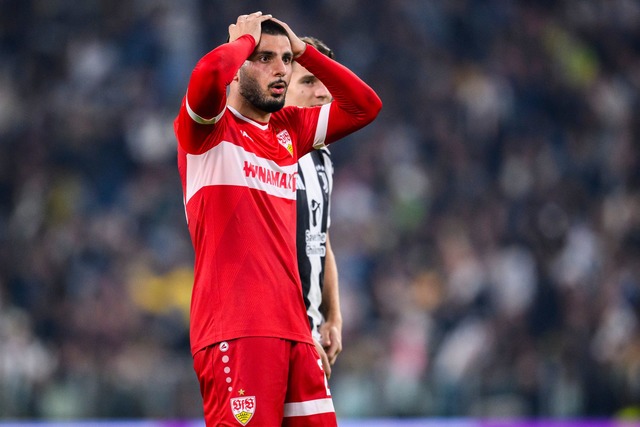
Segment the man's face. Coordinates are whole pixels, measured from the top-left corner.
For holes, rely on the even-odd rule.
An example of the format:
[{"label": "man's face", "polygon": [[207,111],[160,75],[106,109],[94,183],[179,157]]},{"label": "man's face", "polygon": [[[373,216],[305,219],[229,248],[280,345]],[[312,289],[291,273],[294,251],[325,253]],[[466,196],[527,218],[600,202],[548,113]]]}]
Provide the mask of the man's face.
[{"label": "man's face", "polygon": [[284,106],[287,89],[291,76],[293,55],[288,37],[281,35],[275,35],[263,34],[258,45],[251,56],[240,69],[238,74],[239,82],[239,92],[245,98],[256,108],[268,113],[278,111]]},{"label": "man's face", "polygon": [[323,105],[331,101],[332,97],[325,85],[305,68],[294,61],[292,75],[286,97],[286,105],[291,105],[305,107],[309,107]]}]

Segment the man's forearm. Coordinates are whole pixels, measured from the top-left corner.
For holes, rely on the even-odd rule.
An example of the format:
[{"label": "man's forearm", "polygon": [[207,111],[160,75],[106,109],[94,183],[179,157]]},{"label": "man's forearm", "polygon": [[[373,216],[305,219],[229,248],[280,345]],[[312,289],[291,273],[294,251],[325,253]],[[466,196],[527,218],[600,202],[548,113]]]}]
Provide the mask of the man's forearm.
[{"label": "man's forearm", "polygon": [[331,247],[329,238],[327,236],[324,278],[321,309],[326,321],[337,327],[341,332],[342,326],[342,318],[340,306],[337,265],[333,251]]},{"label": "man's forearm", "polygon": [[230,43],[224,44],[211,51],[199,60],[192,73],[188,88],[187,97],[188,105],[193,112],[202,118],[209,119],[220,113],[224,106],[226,98],[226,88],[231,82],[237,71],[255,48],[255,40],[248,34]]}]

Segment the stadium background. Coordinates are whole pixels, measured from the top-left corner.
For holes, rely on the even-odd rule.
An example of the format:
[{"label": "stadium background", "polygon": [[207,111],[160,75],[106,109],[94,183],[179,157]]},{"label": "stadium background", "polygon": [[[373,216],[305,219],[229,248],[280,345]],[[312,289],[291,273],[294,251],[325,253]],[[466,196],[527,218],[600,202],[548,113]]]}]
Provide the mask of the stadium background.
[{"label": "stadium background", "polygon": [[377,122],[333,147],[336,169],[331,239],[338,258],[344,325],[344,349],[330,380],[338,414],[344,420],[366,418],[638,418],[640,414],[640,166],[639,161],[640,3],[632,0],[511,1],[507,0],[325,0],[321,1],[113,0],[0,0],[0,419],[199,419],[201,402],[188,351],[187,322],[192,255],[185,224],[171,125],[196,59],[225,40],[227,27],[239,14],[260,10],[283,19],[300,35],[315,35],[329,44],[341,60],[373,86],[385,104]]}]

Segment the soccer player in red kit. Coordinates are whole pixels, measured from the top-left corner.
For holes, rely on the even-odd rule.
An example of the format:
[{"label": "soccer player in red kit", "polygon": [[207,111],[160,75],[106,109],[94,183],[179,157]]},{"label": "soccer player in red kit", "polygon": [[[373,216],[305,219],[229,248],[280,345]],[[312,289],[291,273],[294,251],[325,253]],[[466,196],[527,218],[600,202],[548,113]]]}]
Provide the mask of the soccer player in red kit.
[{"label": "soccer player in red kit", "polygon": [[[194,281],[191,305],[190,338],[195,370],[200,383],[206,426],[337,426],[333,404],[320,359],[311,337],[297,268],[296,245],[296,185],[297,159],[312,150],[333,142],[365,126],[375,119],[381,107],[381,101],[374,91],[345,67],[328,58],[298,38],[288,25],[268,15],[257,12],[238,17],[236,23],[229,26],[229,41],[206,54],[195,66],[174,127],[178,143],[178,167],[181,178],[188,226],[195,252]],[[283,107],[294,59],[323,81],[335,99],[330,104],[313,108]]]}]

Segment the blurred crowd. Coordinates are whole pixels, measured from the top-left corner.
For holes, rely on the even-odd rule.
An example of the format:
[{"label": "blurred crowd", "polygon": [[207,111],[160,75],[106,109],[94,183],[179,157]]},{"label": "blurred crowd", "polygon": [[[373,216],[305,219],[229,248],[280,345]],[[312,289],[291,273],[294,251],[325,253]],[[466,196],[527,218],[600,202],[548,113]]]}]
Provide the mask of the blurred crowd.
[{"label": "blurred crowd", "polygon": [[0,0],[0,418],[201,417],[201,401],[188,346],[188,315],[192,274],[192,250],[185,222],[172,125],[196,59],[225,40],[228,26],[241,14],[261,9],[285,21],[300,35],[315,35],[333,48],[339,59],[375,88],[385,104],[374,124],[332,146],[336,166],[331,235],[338,262],[344,323],[343,346],[330,382],[338,417],[400,416],[489,417],[640,417],[640,159],[640,3],[634,0],[511,1],[507,0],[325,0],[319,1],[119,0]]}]

